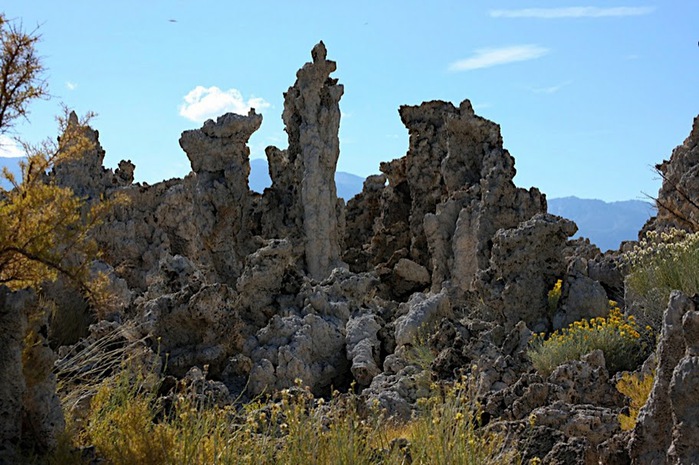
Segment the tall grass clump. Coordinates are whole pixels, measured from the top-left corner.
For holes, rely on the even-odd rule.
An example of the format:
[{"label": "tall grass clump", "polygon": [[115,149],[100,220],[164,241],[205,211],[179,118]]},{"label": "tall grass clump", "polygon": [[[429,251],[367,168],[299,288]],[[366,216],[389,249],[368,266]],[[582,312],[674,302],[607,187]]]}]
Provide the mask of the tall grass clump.
[{"label": "tall grass clump", "polygon": [[634,316],[624,316],[614,301],[610,301],[609,316],[577,321],[571,324],[566,328],[553,332],[548,338],[544,333],[534,335],[530,343],[528,354],[534,366],[542,375],[547,376],[558,366],[567,361],[577,360],[584,355],[598,349],[602,350],[604,354],[607,368],[612,374],[621,371],[635,369],[643,360],[647,353],[647,345],[639,330]]},{"label": "tall grass clump", "polygon": [[112,465],[187,464],[195,465],[214,464],[285,464],[289,465],[324,464],[343,465],[424,463],[494,464],[514,462],[517,453],[506,449],[503,435],[490,432],[480,425],[480,406],[475,400],[475,385],[466,379],[447,385],[434,386],[433,395],[421,401],[417,412],[406,422],[390,418],[375,404],[368,406],[361,396],[334,392],[330,399],[315,398],[299,381],[296,386],[279,392],[272,398],[261,398],[247,404],[218,406],[187,388],[169,396],[169,403],[157,395],[157,385],[144,373],[125,370],[102,384],[92,401],[89,417],[72,439],[75,446],[94,445],[97,457]]},{"label": "tall grass clump", "polygon": [[699,292],[699,233],[689,233],[681,230],[673,229],[667,232],[650,231],[640,243],[631,252],[627,252],[624,257],[629,273],[626,279],[626,284],[629,295],[628,302],[632,303],[631,310],[638,318],[640,324],[651,326],[655,332],[659,333],[662,323],[662,315],[667,306],[669,296],[672,290],[679,290],[690,295]]},{"label": "tall grass clump", "polygon": [[[437,464],[488,464],[517,463],[519,458],[516,451],[506,449],[504,436],[489,431],[481,426],[481,406],[476,400],[475,382],[463,376],[459,382],[435,390],[434,396],[417,401],[421,410],[408,425],[408,433],[406,437],[410,442],[409,452],[412,463]],[[391,462],[395,463],[410,463],[408,462]]]}]

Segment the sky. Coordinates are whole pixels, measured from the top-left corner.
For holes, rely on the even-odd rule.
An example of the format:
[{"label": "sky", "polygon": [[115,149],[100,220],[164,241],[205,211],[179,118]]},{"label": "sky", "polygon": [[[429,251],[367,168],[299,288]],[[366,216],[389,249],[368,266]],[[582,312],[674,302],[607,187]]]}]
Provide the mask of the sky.
[{"label": "sky", "polygon": [[[515,158],[518,187],[536,186],[550,198],[573,196],[610,201],[645,198],[656,195],[661,182],[652,169],[685,140],[699,111],[699,2],[691,0],[639,1],[387,1],[279,1],[135,0],[105,1],[5,0],[0,10],[29,30],[37,27],[42,39],[37,48],[43,59],[52,100],[31,103],[29,120],[16,126],[16,135],[33,142],[56,135],[55,117],[63,104],[83,114],[91,110],[99,115],[92,122],[106,151],[105,166],[114,169],[120,160],[129,159],[136,164],[136,180],[151,183],[188,174],[190,165],[178,142],[180,134],[226,112],[246,113],[251,106],[264,116],[262,127],[250,138],[251,158],[262,158],[267,145],[288,146],[281,118],[284,92],[294,83],[296,70],[311,59],[309,50],[322,39],[338,68],[333,75],[344,85],[338,170],[365,176],[379,172],[379,163],[406,155],[409,136],[398,115],[398,106],[439,99],[458,103],[469,98],[478,114],[500,124],[505,146]],[[3,154],[13,154],[11,145],[4,143]]]}]

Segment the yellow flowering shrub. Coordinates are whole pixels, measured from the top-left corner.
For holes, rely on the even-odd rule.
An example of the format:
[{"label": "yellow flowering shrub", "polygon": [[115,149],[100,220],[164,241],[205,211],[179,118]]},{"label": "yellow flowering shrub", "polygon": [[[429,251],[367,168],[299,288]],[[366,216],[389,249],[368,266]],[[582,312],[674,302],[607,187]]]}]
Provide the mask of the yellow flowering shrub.
[{"label": "yellow flowering shrub", "polygon": [[549,312],[552,316],[554,314],[558,306],[559,301],[561,296],[562,288],[562,280],[558,279],[556,283],[552,289],[548,293],[548,306]]},{"label": "yellow flowering shrub", "polygon": [[617,390],[629,398],[629,415],[623,414],[619,414],[619,418],[621,429],[625,431],[630,431],[635,427],[636,421],[640,410],[645,404],[650,394],[654,381],[654,375],[643,376],[638,374],[625,373],[616,385]]},{"label": "yellow flowering shrub", "polygon": [[635,316],[624,316],[615,302],[610,301],[610,310],[607,317],[601,317],[578,321],[571,324],[566,328],[556,331],[547,337],[545,333],[535,334],[530,342],[528,354],[535,368],[542,374],[547,376],[558,366],[567,361],[577,360],[582,356],[592,351],[599,349],[604,352],[607,368],[612,374],[624,370],[633,370],[643,359],[646,354],[645,344],[635,320]]}]

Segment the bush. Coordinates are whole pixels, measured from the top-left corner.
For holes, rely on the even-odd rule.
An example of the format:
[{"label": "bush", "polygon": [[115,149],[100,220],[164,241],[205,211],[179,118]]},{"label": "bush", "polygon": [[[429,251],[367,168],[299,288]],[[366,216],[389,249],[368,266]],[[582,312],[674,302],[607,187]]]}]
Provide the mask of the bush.
[{"label": "bush", "polygon": [[640,410],[645,404],[650,394],[654,381],[654,375],[643,376],[638,374],[633,374],[625,373],[616,385],[618,391],[630,399],[629,411],[629,415],[621,414],[619,416],[620,425],[622,430],[629,431],[635,427],[636,421]]},{"label": "bush", "polygon": [[690,233],[674,229],[667,232],[660,233],[652,231],[631,251],[623,256],[629,271],[626,282],[629,295],[630,311],[637,316],[640,324],[652,327],[658,334],[662,325],[662,316],[667,306],[669,296],[672,290],[679,290],[689,295],[699,292],[699,233]]},{"label": "bush", "polygon": [[559,278],[553,288],[549,291],[547,296],[548,304],[549,315],[553,315],[557,310],[561,295],[562,291],[562,280]]},{"label": "bush", "polygon": [[152,379],[124,371],[103,385],[92,401],[89,421],[74,436],[75,445],[94,445],[98,457],[113,465],[184,464],[369,464],[436,463],[495,464],[516,462],[516,452],[506,450],[504,436],[480,428],[480,407],[476,401],[474,384],[464,379],[457,383],[433,386],[433,395],[421,401],[419,411],[409,422],[398,422],[388,418],[376,406],[368,408],[359,396],[335,392],[329,400],[317,399],[298,382],[297,386],[280,392],[274,399],[260,399],[243,405],[217,406],[202,400],[190,390],[181,391],[168,408],[158,399]]},{"label": "bush", "polygon": [[635,369],[643,360],[647,353],[647,344],[639,331],[633,316],[624,316],[614,302],[610,301],[610,311],[608,317],[601,317],[574,322],[567,328],[554,332],[547,339],[544,333],[534,335],[530,343],[528,354],[534,366],[542,375],[547,376],[558,366],[567,361],[577,360],[584,355],[598,349],[604,352],[607,368],[612,374],[619,371]]}]

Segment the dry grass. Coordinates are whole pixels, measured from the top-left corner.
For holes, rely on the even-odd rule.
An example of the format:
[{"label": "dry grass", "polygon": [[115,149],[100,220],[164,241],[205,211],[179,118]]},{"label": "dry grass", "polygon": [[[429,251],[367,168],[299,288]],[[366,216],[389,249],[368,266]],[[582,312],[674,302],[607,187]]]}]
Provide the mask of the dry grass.
[{"label": "dry grass", "polygon": [[[375,407],[367,408],[363,399],[356,395],[335,393],[330,400],[317,399],[299,383],[296,387],[281,391],[275,399],[262,399],[243,405],[216,406],[190,391],[181,392],[169,406],[157,397],[152,376],[142,371],[125,370],[101,383],[91,403],[89,418],[72,432],[73,446],[94,445],[99,456],[112,465],[187,464],[304,464],[387,464],[421,463],[426,464],[491,464],[516,462],[516,453],[505,451],[504,438],[480,428],[480,407],[473,399],[473,385],[465,379],[448,385],[433,386],[435,395],[422,400],[412,420],[401,423],[389,419]],[[65,462],[55,457],[52,463],[77,463],[75,455],[64,454]]]}]

